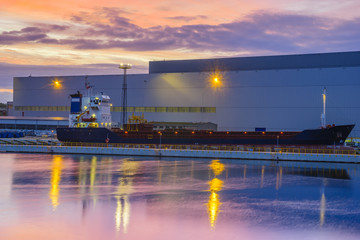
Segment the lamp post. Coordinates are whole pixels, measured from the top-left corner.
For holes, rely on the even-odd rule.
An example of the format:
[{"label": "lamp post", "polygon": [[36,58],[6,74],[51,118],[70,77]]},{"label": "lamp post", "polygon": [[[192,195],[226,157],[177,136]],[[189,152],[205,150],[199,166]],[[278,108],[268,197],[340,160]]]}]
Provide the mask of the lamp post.
[{"label": "lamp post", "polygon": [[127,69],[131,69],[132,65],[130,64],[120,64],[119,68],[124,70],[124,74],[122,92],[122,128],[125,129],[124,127],[127,121],[127,77],[126,72],[127,74]]},{"label": "lamp post", "polygon": [[159,131],[158,133],[160,136],[159,149],[161,149],[161,143],[162,133]]},{"label": "lamp post", "polygon": [[322,96],[323,98],[323,111],[321,115],[321,126],[322,128],[326,128],[326,87],[324,87]]}]

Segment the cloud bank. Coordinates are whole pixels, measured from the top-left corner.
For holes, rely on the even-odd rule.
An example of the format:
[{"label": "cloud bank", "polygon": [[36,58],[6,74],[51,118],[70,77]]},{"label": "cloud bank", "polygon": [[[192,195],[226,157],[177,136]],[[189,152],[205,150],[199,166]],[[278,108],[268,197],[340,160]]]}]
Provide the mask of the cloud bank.
[{"label": "cloud bank", "polygon": [[[133,24],[129,18],[123,17],[124,11],[120,9],[110,9],[104,8],[99,12],[79,14],[71,18],[72,23],[65,25],[47,25],[29,26],[15,31],[1,32],[0,37],[0,45],[11,45],[21,43],[48,44],[57,45],[66,45],[76,49],[111,49],[115,48],[130,51],[149,51],[174,50],[197,51],[228,52],[235,51],[286,53],[307,52],[341,51],[358,50],[360,34],[359,28],[360,24],[360,18],[349,20],[332,19],[322,17],[285,13],[260,12],[250,15],[241,20],[215,25],[183,25],[179,27],[163,26],[157,26],[146,28]],[[191,18],[183,16],[174,16],[173,20],[191,20]],[[194,16],[195,19],[204,16]]]}]

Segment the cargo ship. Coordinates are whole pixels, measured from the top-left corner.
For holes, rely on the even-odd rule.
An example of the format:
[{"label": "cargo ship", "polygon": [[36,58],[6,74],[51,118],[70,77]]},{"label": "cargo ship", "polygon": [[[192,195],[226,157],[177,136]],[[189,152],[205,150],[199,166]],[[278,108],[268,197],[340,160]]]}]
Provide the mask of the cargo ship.
[{"label": "cargo ship", "polygon": [[86,84],[87,94],[83,96],[79,91],[75,94],[71,94],[71,111],[69,117],[69,127],[65,127],[57,128],[57,137],[59,141],[68,142],[105,143],[146,144],[170,144],[191,145],[195,144],[204,145],[338,145],[343,144],[355,125],[325,125],[325,89],[324,92],[324,108],[322,116],[322,127],[318,129],[310,129],[297,132],[293,131],[222,131],[178,129],[167,129],[160,131],[154,130],[152,124],[148,123],[142,116],[131,116],[126,124],[121,128],[113,128],[112,124],[110,108],[111,108],[110,97],[102,93],[92,94],[92,88],[87,81]]}]

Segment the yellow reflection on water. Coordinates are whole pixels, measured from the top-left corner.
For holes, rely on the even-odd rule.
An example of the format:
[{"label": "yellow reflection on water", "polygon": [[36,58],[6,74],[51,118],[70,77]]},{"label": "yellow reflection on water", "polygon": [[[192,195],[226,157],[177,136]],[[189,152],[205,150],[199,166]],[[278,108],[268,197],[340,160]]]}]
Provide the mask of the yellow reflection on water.
[{"label": "yellow reflection on water", "polygon": [[221,190],[223,185],[223,181],[218,179],[219,178],[213,178],[209,183],[210,187],[210,191],[213,192],[217,192]]},{"label": "yellow reflection on water", "polygon": [[115,223],[116,231],[118,231],[119,232],[121,228],[121,224],[123,227],[123,233],[127,233],[127,231],[130,219],[130,206],[129,197],[127,196],[122,196],[120,197],[118,196],[116,197],[117,201],[117,206],[115,214]]},{"label": "yellow reflection on water", "polygon": [[91,161],[90,178],[90,192],[93,193],[95,183],[96,179],[96,175],[97,161],[97,157],[95,156],[93,156]]},{"label": "yellow reflection on water", "polygon": [[122,207],[123,209],[122,204],[120,198],[121,197],[116,197],[117,201],[117,206],[115,214],[115,223],[116,231],[120,231],[122,215]]},{"label": "yellow reflection on water", "polygon": [[224,170],[225,169],[224,164],[223,164],[218,160],[213,160],[210,165],[210,167],[214,174],[216,176],[220,175]]},{"label": "yellow reflection on water", "polygon": [[94,205],[96,204],[97,200],[97,194],[96,194],[94,186],[95,186],[96,180],[97,161],[97,157],[95,156],[93,156],[91,160],[90,175],[90,192],[93,198]]},{"label": "yellow reflection on water", "polygon": [[214,178],[209,181],[209,190],[211,193],[207,204],[208,210],[208,215],[210,223],[211,228],[215,227],[216,222],[219,212],[221,204],[222,204],[220,200],[219,195],[217,192],[221,191],[221,190],[223,186],[223,181],[217,178],[216,176],[220,175],[224,170],[225,168],[224,164],[223,164],[218,160],[213,160],[209,166],[212,171],[214,175]]},{"label": "yellow reflection on water", "polygon": [[208,212],[211,229],[215,227],[216,220],[219,212],[220,206],[222,204],[219,198],[219,194],[216,192],[221,190],[223,183],[224,182],[216,178],[214,178],[209,182],[211,194],[210,193],[208,204],[207,203],[208,208]]},{"label": "yellow reflection on water", "polygon": [[131,205],[129,199],[130,194],[133,192],[133,183],[134,175],[136,174],[139,167],[139,162],[132,161],[126,158],[121,165],[120,170],[122,176],[119,179],[119,184],[115,193],[115,197],[117,201],[117,207],[115,213],[115,223],[116,231],[119,232],[123,227],[123,233],[127,233],[128,226],[130,221]]},{"label": "yellow reflection on water", "polygon": [[50,181],[51,187],[50,186],[49,196],[52,203],[52,204],[54,211],[59,204],[59,193],[60,189],[59,184],[61,180],[61,174],[63,165],[63,161],[62,156],[58,155],[54,155],[53,158],[51,170],[51,177]]}]

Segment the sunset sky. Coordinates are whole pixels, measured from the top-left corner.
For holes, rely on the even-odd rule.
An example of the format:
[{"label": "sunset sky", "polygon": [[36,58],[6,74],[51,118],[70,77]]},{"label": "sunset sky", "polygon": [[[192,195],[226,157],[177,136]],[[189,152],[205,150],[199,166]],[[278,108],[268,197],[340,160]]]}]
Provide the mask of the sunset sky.
[{"label": "sunset sky", "polygon": [[95,74],[116,74],[122,72],[116,67],[122,62],[135,65],[130,73],[148,73],[148,61],[157,60],[189,59],[246,56],[352,51],[358,51],[360,47],[360,0],[251,0],[210,0],[206,1],[174,0],[159,1],[137,0],[128,1],[118,0],[30,0],[0,0],[0,102],[12,101],[12,78],[16,76],[76,75]]}]

